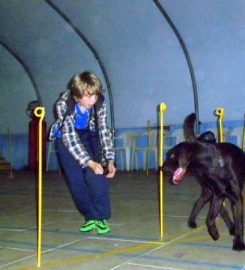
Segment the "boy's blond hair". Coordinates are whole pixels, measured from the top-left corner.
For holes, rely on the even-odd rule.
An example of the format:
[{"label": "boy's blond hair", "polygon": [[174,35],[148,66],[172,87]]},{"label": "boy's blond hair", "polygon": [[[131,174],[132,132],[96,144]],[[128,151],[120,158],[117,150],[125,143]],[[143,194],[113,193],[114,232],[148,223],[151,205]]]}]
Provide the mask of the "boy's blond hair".
[{"label": "boy's blond hair", "polygon": [[82,98],[85,94],[92,95],[96,94],[97,95],[102,95],[102,85],[100,80],[93,72],[89,71],[85,71],[81,73],[73,76],[68,85],[68,89],[70,90],[73,97]]}]

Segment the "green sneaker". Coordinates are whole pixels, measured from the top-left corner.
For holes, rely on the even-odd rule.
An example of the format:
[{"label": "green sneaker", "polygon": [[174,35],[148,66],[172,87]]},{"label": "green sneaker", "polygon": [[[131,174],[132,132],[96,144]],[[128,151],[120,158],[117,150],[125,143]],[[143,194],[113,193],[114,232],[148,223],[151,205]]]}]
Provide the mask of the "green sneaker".
[{"label": "green sneaker", "polygon": [[95,220],[90,220],[86,221],[84,225],[80,227],[80,232],[87,232],[91,231],[96,228],[96,225]]},{"label": "green sneaker", "polygon": [[95,222],[98,235],[99,234],[105,234],[111,231],[111,230],[107,221],[105,220],[96,220]]}]

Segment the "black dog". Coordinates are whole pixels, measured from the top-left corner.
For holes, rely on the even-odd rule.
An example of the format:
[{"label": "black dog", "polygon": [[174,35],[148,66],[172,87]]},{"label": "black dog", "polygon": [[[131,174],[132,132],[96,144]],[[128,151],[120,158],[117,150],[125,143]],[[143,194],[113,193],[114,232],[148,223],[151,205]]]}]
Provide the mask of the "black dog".
[{"label": "black dog", "polygon": [[[193,173],[197,176],[197,179],[202,188],[202,192],[201,195],[195,203],[191,212],[190,216],[188,220],[188,226],[192,228],[196,228],[197,227],[196,220],[197,216],[207,202],[211,202],[212,197],[213,193],[211,188],[207,186],[205,181],[203,181],[201,176],[199,174],[199,169],[198,171],[197,169],[195,173],[195,168],[192,168],[192,170],[187,170]],[[210,131],[207,131],[203,133],[198,137],[196,137],[194,130],[194,126],[196,119],[196,117],[194,113],[193,113],[186,117],[184,121],[184,126],[183,124],[185,139],[186,137],[187,141],[193,142],[197,141],[207,143],[216,143],[216,139],[214,134]],[[226,224],[228,228],[231,235],[234,235],[234,225],[231,220],[226,209],[222,206],[220,210],[220,213]],[[220,166],[222,166],[222,159],[219,160]]]},{"label": "black dog", "polygon": [[[205,204],[210,201],[210,206],[206,221],[210,236],[215,240],[220,237],[215,222],[216,217],[220,213],[226,224],[229,230],[230,234],[234,235],[233,249],[240,251],[245,249],[245,245],[243,239],[243,202],[242,191],[245,179],[245,155],[241,149],[234,145],[229,143],[217,143],[212,139],[211,141],[207,140],[202,136],[197,138],[194,133],[193,124],[196,115],[192,114],[185,120],[184,126],[185,134],[189,139],[190,142],[182,142],[171,149],[167,154],[166,160],[161,168],[165,173],[170,173],[172,183],[176,184],[180,183],[183,178],[188,172],[196,175],[198,181],[202,188],[202,194],[196,202],[193,208],[188,221],[190,227],[196,227],[196,217]],[[226,198],[230,201],[234,222],[232,222],[224,205],[224,201]]]}]

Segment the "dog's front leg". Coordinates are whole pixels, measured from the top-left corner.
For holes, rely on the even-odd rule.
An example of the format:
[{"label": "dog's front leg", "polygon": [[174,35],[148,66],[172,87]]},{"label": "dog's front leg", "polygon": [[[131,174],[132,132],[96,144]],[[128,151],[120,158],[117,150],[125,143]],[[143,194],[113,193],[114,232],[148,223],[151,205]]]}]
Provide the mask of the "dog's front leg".
[{"label": "dog's front leg", "polygon": [[203,188],[200,196],[194,204],[193,208],[192,209],[191,213],[188,220],[188,226],[192,228],[196,228],[197,227],[196,220],[197,217],[200,212],[206,203],[211,200],[212,195],[212,191],[208,188]]},{"label": "dog's front leg", "polygon": [[219,239],[219,233],[216,226],[215,221],[215,220],[218,215],[224,201],[224,198],[217,197],[217,195],[213,194],[213,197],[210,206],[208,214],[206,220],[208,231],[213,240],[215,240],[215,241]]},{"label": "dog's front leg", "polygon": [[237,251],[245,250],[245,246],[243,238],[243,200],[242,195],[239,195],[239,197],[234,204],[233,202],[232,205],[232,210],[234,219],[235,227],[235,237],[233,241],[233,250],[239,250]]}]

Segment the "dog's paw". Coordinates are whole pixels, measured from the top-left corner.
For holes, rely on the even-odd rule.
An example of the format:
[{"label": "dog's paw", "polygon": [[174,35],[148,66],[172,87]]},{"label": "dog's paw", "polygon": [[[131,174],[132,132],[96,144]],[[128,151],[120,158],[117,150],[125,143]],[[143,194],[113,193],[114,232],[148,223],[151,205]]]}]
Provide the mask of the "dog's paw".
[{"label": "dog's paw", "polygon": [[188,226],[191,228],[197,228],[197,226],[196,222],[188,221]]},{"label": "dog's paw", "polygon": [[208,230],[211,237],[214,241],[217,241],[218,240],[220,236],[218,231],[216,227],[214,226],[213,226],[208,229]]},{"label": "dog's paw", "polygon": [[245,250],[245,244],[244,243],[240,241],[234,240],[233,243],[233,250],[240,251]]},{"label": "dog's paw", "polygon": [[212,239],[215,241],[217,241],[220,237],[219,233],[218,232],[214,232],[216,233],[211,234]]}]

